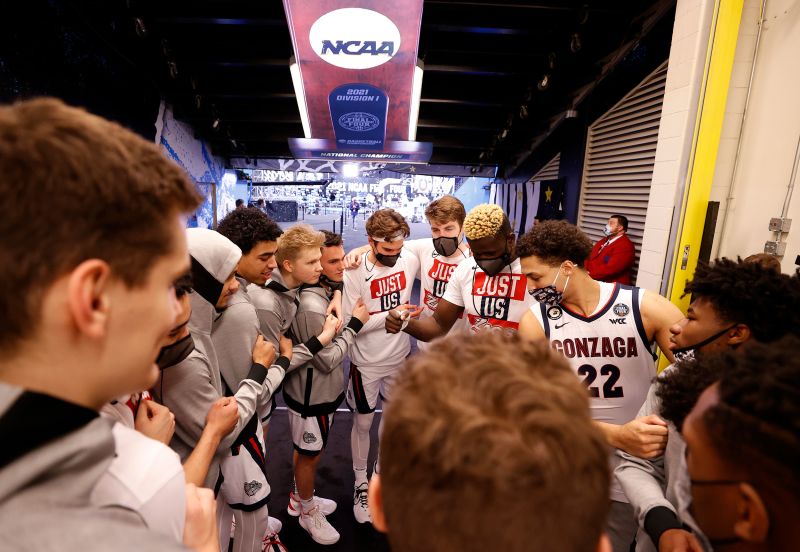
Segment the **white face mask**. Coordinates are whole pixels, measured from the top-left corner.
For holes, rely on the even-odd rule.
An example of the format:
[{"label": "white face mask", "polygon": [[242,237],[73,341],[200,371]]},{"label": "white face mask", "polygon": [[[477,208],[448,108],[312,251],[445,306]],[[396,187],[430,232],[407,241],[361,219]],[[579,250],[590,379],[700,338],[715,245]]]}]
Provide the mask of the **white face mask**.
[{"label": "white face mask", "polygon": [[613,233],[609,225],[607,224],[606,224],[603,230],[603,232],[605,236],[609,236]]}]

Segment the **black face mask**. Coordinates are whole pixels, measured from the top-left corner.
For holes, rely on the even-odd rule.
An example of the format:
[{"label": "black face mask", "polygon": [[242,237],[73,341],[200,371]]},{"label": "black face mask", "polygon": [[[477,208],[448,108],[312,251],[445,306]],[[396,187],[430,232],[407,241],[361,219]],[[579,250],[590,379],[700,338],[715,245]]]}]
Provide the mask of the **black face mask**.
[{"label": "black face mask", "polygon": [[194,343],[191,334],[170,345],[162,347],[156,360],[157,364],[161,370],[178,364],[187,358],[194,349]]},{"label": "black face mask", "polygon": [[502,256],[494,258],[481,260],[475,259],[476,264],[489,276],[492,277],[498,274],[507,266],[511,263],[511,256],[509,252],[505,251]]},{"label": "black face mask", "polygon": [[330,279],[325,275],[321,273],[320,278],[320,284],[323,284],[329,287],[331,290],[336,291],[336,290],[343,291],[344,285],[343,281],[337,282]]},{"label": "black face mask", "polygon": [[700,349],[714,341],[724,334],[738,325],[738,323],[730,326],[714,334],[698,343],[688,346],[673,350],[672,352],[676,361],[687,361],[696,358],[700,353]]},{"label": "black face mask", "polygon": [[384,255],[379,253],[375,250],[375,256],[378,262],[387,267],[394,267],[398,260],[401,254],[389,255]]},{"label": "black face mask", "polygon": [[439,255],[446,257],[453,255],[458,249],[460,242],[459,237],[440,237],[436,238],[433,238],[433,244],[434,248]]}]

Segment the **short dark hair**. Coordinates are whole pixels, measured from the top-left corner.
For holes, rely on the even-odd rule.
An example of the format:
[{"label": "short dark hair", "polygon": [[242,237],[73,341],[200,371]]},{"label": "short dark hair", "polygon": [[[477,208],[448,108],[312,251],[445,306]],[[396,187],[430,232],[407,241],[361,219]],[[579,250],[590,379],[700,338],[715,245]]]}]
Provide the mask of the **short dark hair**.
[{"label": "short dark hair", "polygon": [[238,207],[244,205],[244,200],[240,198],[235,200],[235,206]]},{"label": "short dark hair", "polygon": [[767,345],[755,343],[738,353],[734,351],[723,353],[713,360],[725,366],[720,372],[718,390],[718,402],[704,412],[702,419],[713,447],[722,458],[746,471],[757,486],[761,484],[790,493],[796,500],[800,493],[800,476],[797,469],[800,464],[800,361],[800,338],[789,336]]},{"label": "short dark hair", "polygon": [[337,234],[326,230],[321,230],[325,237],[325,241],[323,247],[328,247],[341,246],[343,241],[341,234]]},{"label": "short dark hair", "polygon": [[548,220],[537,224],[527,232],[517,241],[516,250],[518,257],[522,258],[536,256],[545,263],[552,266],[558,266],[566,260],[569,260],[578,266],[582,266],[592,250],[592,243],[588,236],[576,226],[566,221],[560,220]]},{"label": "short dark hair", "polygon": [[188,293],[192,292],[193,281],[191,271],[190,271],[180,277],[174,282],[175,292],[177,298],[181,298]]},{"label": "short dark hair", "polygon": [[739,323],[747,325],[754,338],[763,342],[771,342],[789,333],[797,335],[800,330],[800,277],[797,272],[790,276],[777,272],[758,263],[722,258],[711,264],[698,264],[691,282],[687,282],[684,294],[692,294],[692,301],[701,298],[709,302],[721,320],[731,323]]},{"label": "short dark hair", "polygon": [[250,207],[231,211],[218,223],[217,231],[230,240],[241,249],[244,255],[248,254],[257,243],[264,241],[276,241],[284,233],[279,226],[265,214],[257,208]]},{"label": "short dark hair", "polygon": [[485,332],[468,338],[455,334],[436,341],[433,347],[410,358],[401,373],[385,411],[380,454],[382,495],[390,542],[394,551],[424,550],[434,552],[477,548],[476,543],[489,542],[498,550],[595,550],[602,533],[609,505],[608,488],[610,481],[605,442],[591,420],[587,393],[560,353],[551,349],[546,341],[531,341],[501,333]]},{"label": "short dark hair", "polygon": [[780,273],[782,270],[780,259],[774,255],[767,253],[758,253],[750,255],[744,259],[744,262],[760,264],[762,266],[776,271]]},{"label": "short dark hair", "polygon": [[663,372],[657,379],[655,385],[655,394],[659,401],[659,413],[662,418],[673,423],[680,433],[682,431],[684,422],[703,390],[716,381],[725,367],[724,362],[719,362],[720,353],[711,353],[702,357],[702,362],[697,358],[676,361],[674,365]]},{"label": "short dark hair", "polygon": [[616,214],[612,214],[609,218],[612,218],[617,219],[618,223],[622,225],[623,229],[627,232],[629,222],[627,217],[623,215]]},{"label": "short dark hair", "polygon": [[[55,281],[87,259],[101,259],[111,267],[112,275],[130,287],[140,286],[146,281],[155,262],[174,248],[170,215],[190,213],[196,209],[202,198],[183,170],[163,154],[159,147],[117,124],[66,105],[58,99],[44,98],[0,107],[0,173],[6,184],[0,199],[0,293],[0,349],[7,354],[35,331],[40,321],[43,293]],[[41,198],[48,198],[46,208],[41,205]]]}]

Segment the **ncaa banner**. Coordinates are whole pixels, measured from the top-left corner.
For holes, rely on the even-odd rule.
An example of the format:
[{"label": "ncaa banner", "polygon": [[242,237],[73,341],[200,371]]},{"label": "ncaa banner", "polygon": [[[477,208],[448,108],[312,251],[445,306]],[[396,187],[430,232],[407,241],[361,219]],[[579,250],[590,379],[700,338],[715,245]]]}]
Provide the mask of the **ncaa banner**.
[{"label": "ncaa banner", "polygon": [[[389,143],[407,141],[409,137],[410,110],[422,12],[422,0],[396,0],[392,2],[381,0],[284,0],[284,6],[290,29],[296,61],[300,72],[312,139],[336,141],[336,149],[347,151],[387,151]],[[306,153],[314,147],[304,147]]]}]

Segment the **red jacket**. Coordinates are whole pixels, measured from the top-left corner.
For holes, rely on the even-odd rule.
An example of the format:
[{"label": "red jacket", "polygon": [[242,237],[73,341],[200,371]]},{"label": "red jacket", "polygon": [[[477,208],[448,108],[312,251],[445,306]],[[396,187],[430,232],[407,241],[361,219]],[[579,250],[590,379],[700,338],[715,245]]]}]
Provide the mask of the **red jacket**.
[{"label": "red jacket", "polygon": [[606,282],[616,282],[627,285],[632,285],[631,272],[635,259],[635,248],[628,236],[624,234],[603,248],[610,237],[604,237],[595,244],[584,266],[593,279]]}]

